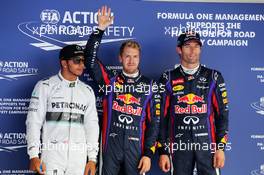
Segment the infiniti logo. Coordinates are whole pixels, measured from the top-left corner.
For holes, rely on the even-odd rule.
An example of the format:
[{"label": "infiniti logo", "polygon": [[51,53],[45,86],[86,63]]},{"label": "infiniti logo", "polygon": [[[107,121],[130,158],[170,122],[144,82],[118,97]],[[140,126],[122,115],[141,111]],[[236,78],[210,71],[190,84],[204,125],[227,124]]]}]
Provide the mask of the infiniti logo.
[{"label": "infiniti logo", "polygon": [[175,134],[175,138],[179,138],[183,136],[183,135],[184,134],[180,133],[176,135]]},{"label": "infiniti logo", "polygon": [[118,135],[115,133],[110,133],[109,137],[110,135],[110,137],[114,137]]},{"label": "infiniti logo", "polygon": [[120,114],[118,118],[121,123],[125,123],[126,121],[127,124],[131,124],[133,122],[133,118],[131,116],[123,114],[121,114],[121,116]]},{"label": "infiniti logo", "polygon": [[205,82],[206,82],[206,78],[202,77],[200,77],[200,81]]},{"label": "infiniti logo", "polygon": [[191,122],[195,125],[198,123],[199,123],[199,118],[195,116],[187,116],[185,117],[184,117],[183,121],[184,123],[189,125]]}]

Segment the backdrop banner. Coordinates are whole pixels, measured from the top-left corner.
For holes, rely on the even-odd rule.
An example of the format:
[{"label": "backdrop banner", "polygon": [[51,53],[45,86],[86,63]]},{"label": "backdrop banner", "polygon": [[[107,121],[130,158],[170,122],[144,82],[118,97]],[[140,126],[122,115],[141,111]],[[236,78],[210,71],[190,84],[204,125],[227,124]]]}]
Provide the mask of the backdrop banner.
[{"label": "backdrop banner", "polygon": [[[86,0],[69,0],[65,1],[55,0],[38,1],[34,0],[22,1],[11,0],[2,2],[0,13],[2,19],[0,36],[1,40],[0,51],[0,81],[1,85],[0,98],[0,174],[14,175],[32,173],[28,170],[29,158],[26,152],[26,142],[25,121],[32,90],[37,81],[59,72],[59,49],[68,44],[76,44],[85,45],[89,36],[97,25],[97,11],[103,4],[111,7],[115,23],[106,29],[99,52],[99,58],[110,68],[116,70],[122,69],[118,59],[119,48],[122,42],[129,39],[135,39],[141,44],[142,48],[140,70],[147,76],[157,80],[165,70],[172,69],[179,63],[179,57],[176,51],[176,40],[180,33],[186,29],[193,28],[200,32],[203,44],[201,58],[201,62],[208,67],[219,70],[224,76],[228,91],[230,114],[229,148],[226,152],[226,164],[221,173],[227,175],[259,175],[264,174],[264,93],[263,89],[264,81],[264,59],[261,44],[264,40],[264,4],[256,3],[205,3],[183,2],[131,0]],[[153,160],[151,171],[147,174],[155,175],[162,174],[158,167],[158,155]],[[95,87],[87,72],[85,72],[81,79]],[[100,116],[102,112],[101,98],[97,97],[97,104]]]}]

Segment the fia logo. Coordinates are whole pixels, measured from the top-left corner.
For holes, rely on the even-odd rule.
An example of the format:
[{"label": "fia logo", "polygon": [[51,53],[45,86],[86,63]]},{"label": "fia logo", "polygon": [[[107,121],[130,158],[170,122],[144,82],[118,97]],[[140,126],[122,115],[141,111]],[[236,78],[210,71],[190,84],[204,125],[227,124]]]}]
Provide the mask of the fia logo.
[{"label": "fia logo", "polygon": [[60,19],[60,15],[58,11],[56,10],[52,10],[47,9],[43,10],[40,14],[40,18],[43,23],[50,24],[54,24],[58,23]]}]

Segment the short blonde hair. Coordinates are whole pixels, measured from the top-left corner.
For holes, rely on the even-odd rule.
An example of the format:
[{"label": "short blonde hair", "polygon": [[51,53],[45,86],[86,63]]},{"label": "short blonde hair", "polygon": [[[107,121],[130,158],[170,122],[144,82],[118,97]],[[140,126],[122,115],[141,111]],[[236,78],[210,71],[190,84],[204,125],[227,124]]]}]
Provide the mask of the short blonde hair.
[{"label": "short blonde hair", "polygon": [[124,51],[125,47],[130,47],[131,48],[138,49],[140,54],[141,50],[141,48],[138,42],[137,42],[133,40],[129,40],[124,42],[123,42],[121,46],[120,47],[119,55],[122,55]]}]

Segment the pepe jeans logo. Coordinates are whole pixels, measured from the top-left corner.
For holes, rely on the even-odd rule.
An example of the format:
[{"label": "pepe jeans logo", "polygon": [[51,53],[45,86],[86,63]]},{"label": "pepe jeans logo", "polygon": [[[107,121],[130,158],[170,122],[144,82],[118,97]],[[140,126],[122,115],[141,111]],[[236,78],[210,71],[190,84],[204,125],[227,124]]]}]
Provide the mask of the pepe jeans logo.
[{"label": "pepe jeans logo", "polygon": [[[40,12],[39,18],[40,20],[33,19],[32,21],[25,22],[21,22],[18,26],[19,31],[25,35],[33,39],[35,42],[29,44],[31,45],[47,51],[58,50],[66,45],[73,44],[77,44],[83,46],[85,46],[88,37],[97,27],[98,22],[97,19],[98,13],[89,11],[68,11],[60,12],[55,9],[45,9]],[[111,25],[106,29],[104,33],[106,37],[112,37],[107,39],[102,40],[102,43],[123,41],[124,40],[134,39],[133,35],[135,27],[133,26],[124,26],[126,25],[115,26]],[[61,36],[67,36],[67,41],[63,41]],[[85,38],[84,40],[75,39],[76,37]]]}]

